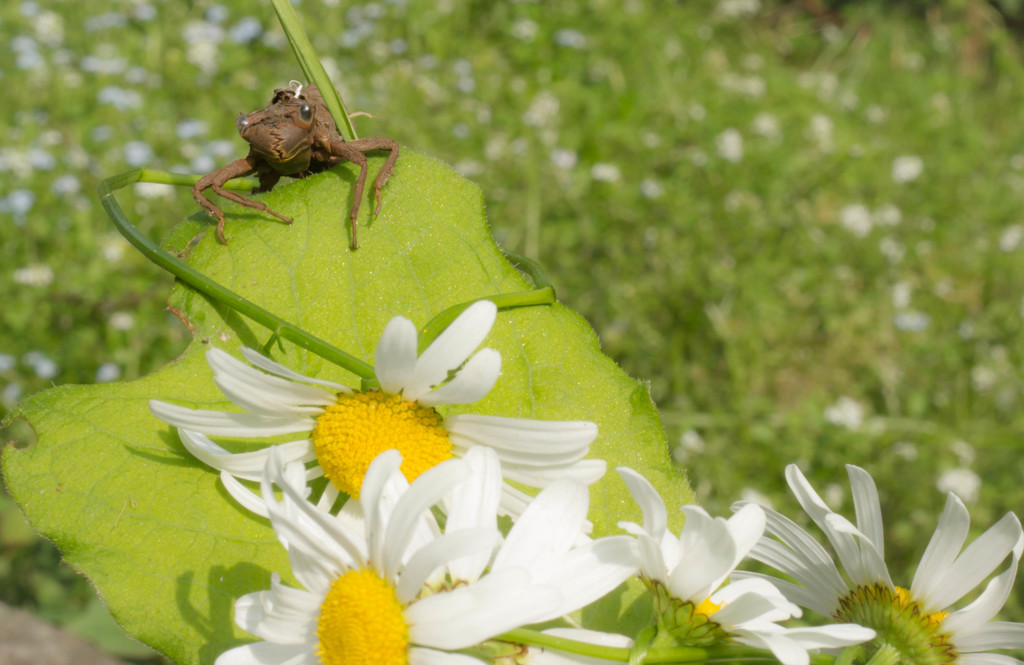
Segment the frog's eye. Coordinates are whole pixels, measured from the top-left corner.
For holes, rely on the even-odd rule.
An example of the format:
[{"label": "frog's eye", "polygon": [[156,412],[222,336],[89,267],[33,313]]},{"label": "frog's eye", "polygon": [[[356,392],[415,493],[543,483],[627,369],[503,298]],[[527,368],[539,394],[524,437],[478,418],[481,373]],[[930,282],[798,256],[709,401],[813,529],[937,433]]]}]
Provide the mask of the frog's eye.
[{"label": "frog's eye", "polygon": [[308,103],[304,103],[299,107],[300,119],[304,122],[310,122],[312,119],[312,111],[311,107]]},{"label": "frog's eye", "polygon": [[240,133],[249,126],[249,120],[247,114],[241,112],[236,118],[235,125],[236,123],[236,128]]}]

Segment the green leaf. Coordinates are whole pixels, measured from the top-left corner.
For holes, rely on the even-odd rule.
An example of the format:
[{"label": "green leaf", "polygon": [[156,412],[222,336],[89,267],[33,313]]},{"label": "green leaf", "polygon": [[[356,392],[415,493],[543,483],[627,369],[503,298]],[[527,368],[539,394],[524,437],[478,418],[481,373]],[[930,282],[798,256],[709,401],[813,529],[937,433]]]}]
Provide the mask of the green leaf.
[{"label": "green leaf", "polygon": [[[271,337],[270,332],[179,284],[169,300],[195,328],[196,339],[181,357],[149,376],[128,383],[57,387],[28,399],[15,415],[29,420],[39,440],[26,449],[7,448],[2,459],[9,490],[36,528],[57,544],[70,564],[92,579],[124,629],[181,663],[209,663],[223,650],[251,639],[233,626],[233,601],[243,594],[268,587],[270,572],[278,571],[289,580],[287,558],[267,523],[236,506],[219,484],[217,474],[190,458],[173,430],[148,413],[148,400],[159,399],[192,407],[234,410],[214,385],[203,352],[212,345],[235,351],[241,344],[261,348]],[[369,194],[359,215],[361,249],[350,252],[347,219],[356,168],[350,165],[279,187],[261,199],[295,222],[290,226],[246,208],[227,205],[229,246],[217,244],[210,219],[200,214],[178,226],[166,243],[177,252],[189,248],[189,264],[260,305],[346,351],[370,361],[380,332],[391,317],[403,314],[421,326],[447,307],[483,296],[527,290],[531,286],[506,261],[489,236],[479,189],[439,162],[404,148],[394,176],[384,190],[382,214],[372,218]],[[659,418],[645,386],[625,374],[600,352],[595,334],[581,317],[560,304],[502,311],[486,343],[503,354],[503,377],[483,401],[454,410],[545,419],[589,419],[601,428],[591,456],[607,459],[610,470],[625,463],[647,475],[672,507],[692,501],[686,480],[670,463]],[[592,489],[591,517],[598,535],[614,531],[617,519],[640,519],[623,481],[612,471]],[[358,385],[353,375],[288,343],[272,347],[272,357],[300,372]],[[370,159],[371,180],[384,160]]]}]

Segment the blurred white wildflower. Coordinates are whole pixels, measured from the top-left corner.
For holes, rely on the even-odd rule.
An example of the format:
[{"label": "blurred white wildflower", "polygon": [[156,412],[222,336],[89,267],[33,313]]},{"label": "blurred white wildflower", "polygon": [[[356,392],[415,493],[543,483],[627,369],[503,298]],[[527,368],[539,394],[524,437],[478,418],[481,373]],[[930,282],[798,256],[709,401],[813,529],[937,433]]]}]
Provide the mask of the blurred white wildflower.
[{"label": "blurred white wildflower", "polygon": [[664,189],[658,181],[650,178],[646,178],[640,182],[640,189],[641,193],[645,198],[652,199],[657,199],[662,197],[664,193]]},{"label": "blurred white wildflower", "polygon": [[891,170],[891,176],[893,181],[898,184],[902,184],[911,182],[917,179],[921,174],[924,166],[923,161],[919,156],[913,155],[903,155],[895,158],[892,163]]},{"label": "blurred white wildflower", "polygon": [[33,207],[36,199],[36,195],[32,190],[26,189],[17,189],[10,192],[7,197],[0,199],[0,212],[7,212],[12,214],[17,218],[16,223],[20,225],[24,223],[25,216]]},{"label": "blurred white wildflower", "polygon": [[1019,170],[1024,170],[1024,154],[1014,154],[1010,159],[1010,165],[1012,169]]},{"label": "blurred white wildflower", "polygon": [[56,167],[57,161],[55,157],[50,153],[42,148],[35,147],[30,149],[28,154],[30,163],[33,169],[37,171],[49,171]]},{"label": "blurred white wildflower", "polygon": [[843,207],[839,213],[839,219],[842,226],[854,235],[861,238],[865,237],[870,233],[873,226],[872,216],[867,207],[862,204],[850,204]]},{"label": "blurred white wildflower", "polygon": [[903,309],[909,306],[913,290],[913,286],[908,281],[900,281],[893,285],[891,292],[891,299],[893,306],[899,309]]},{"label": "blurred white wildflower", "polygon": [[531,126],[542,127],[550,124],[555,120],[559,113],[560,105],[559,99],[549,92],[544,91],[537,94],[531,102],[523,117],[524,123]]},{"label": "blurred white wildflower", "polygon": [[127,248],[127,242],[123,237],[118,234],[107,234],[100,239],[100,252],[104,259],[109,262],[116,262],[123,258]]},{"label": "blurred white wildflower", "polygon": [[13,279],[15,283],[27,286],[42,287],[50,285],[54,280],[54,273],[51,267],[45,264],[34,264],[21,268],[15,269],[13,273]]},{"label": "blurred white wildflower", "polygon": [[706,443],[699,433],[693,429],[688,429],[680,436],[679,443],[676,450],[681,450],[688,454],[701,454],[705,452],[706,448]]},{"label": "blurred white wildflower", "polygon": [[102,383],[115,381],[119,379],[121,375],[120,367],[116,363],[109,362],[101,364],[96,372],[95,381],[97,383]]},{"label": "blurred white wildflower", "polygon": [[697,122],[700,122],[706,119],[707,113],[706,109],[702,104],[694,102],[689,107],[687,111],[689,118]]},{"label": "blurred white wildflower", "polygon": [[59,368],[56,362],[44,354],[40,353],[33,357],[30,364],[38,378],[45,379],[53,379],[59,372]]},{"label": "blurred white wildflower", "polygon": [[485,171],[483,164],[477,160],[471,159],[466,159],[458,161],[454,166],[455,170],[466,178],[472,178],[481,174]]},{"label": "blurred white wildflower", "polygon": [[101,89],[97,94],[97,102],[100,104],[109,104],[122,111],[136,109],[142,106],[143,100],[142,95],[136,91],[112,85],[108,85]]},{"label": "blurred white wildflower", "polygon": [[1011,252],[1017,250],[1024,238],[1024,227],[1020,224],[1013,224],[1005,229],[1001,234],[999,240],[999,247],[1002,252]]},{"label": "blurred white wildflower", "polygon": [[765,508],[773,508],[773,501],[768,496],[753,488],[745,487],[740,492],[740,500],[743,502],[756,504]]},{"label": "blurred white wildflower", "polygon": [[218,4],[213,4],[208,7],[205,14],[206,20],[212,23],[222,23],[229,15],[229,11],[225,6]]},{"label": "blurred white wildflower", "polygon": [[96,32],[102,30],[114,28],[122,28],[127,22],[127,17],[119,11],[110,11],[101,14],[90,16],[84,19],[83,24],[83,28],[88,32]]},{"label": "blurred white wildflower", "polygon": [[4,353],[0,353],[0,372],[12,370],[16,365],[16,358],[12,355]]},{"label": "blurred white wildflower", "polygon": [[244,16],[238,23],[233,25],[227,33],[228,39],[237,44],[247,44],[252,41],[260,38],[263,34],[263,26],[255,16]]},{"label": "blurred white wildflower", "polygon": [[616,183],[621,179],[621,173],[618,167],[614,164],[602,162],[598,162],[593,165],[591,169],[591,178],[597,182]]},{"label": "blurred white wildflower", "polygon": [[538,24],[534,21],[528,18],[519,18],[511,25],[511,33],[513,37],[525,42],[531,42],[537,35],[539,31]]},{"label": "blurred white wildflower", "polygon": [[554,42],[560,46],[576,49],[582,49],[586,48],[586,36],[578,30],[572,29],[563,29],[557,31],[554,35]]},{"label": "blurred white wildflower", "polygon": [[899,225],[902,221],[902,213],[898,207],[890,203],[885,203],[874,212],[873,219],[876,225],[881,226],[887,226],[891,227]]},{"label": "blurred white wildflower", "polygon": [[843,486],[837,483],[830,483],[824,488],[822,493],[826,503],[837,508],[841,508],[845,500],[845,491]]},{"label": "blurred white wildflower", "polygon": [[687,152],[687,156],[692,164],[698,167],[702,167],[706,165],[708,161],[707,154],[702,149],[695,147],[691,147]]},{"label": "blurred white wildflower", "polygon": [[178,122],[175,129],[175,133],[178,138],[182,140],[187,140],[201,136],[206,134],[208,130],[208,126],[205,120],[192,118]]},{"label": "blurred white wildflower", "polygon": [[966,503],[976,503],[980,495],[981,479],[977,473],[967,468],[957,468],[943,472],[936,481],[936,487],[943,492],[951,492],[955,494]]},{"label": "blurred white wildflower", "polygon": [[109,75],[118,74],[124,72],[127,67],[127,60],[122,57],[114,56],[108,57],[97,55],[86,55],[80,60],[79,67],[83,71],[95,74],[104,74]]},{"label": "blurred white wildflower", "polygon": [[77,177],[71,174],[64,174],[55,179],[51,184],[50,191],[57,196],[67,196],[77,194],[80,190],[81,186]]},{"label": "blurred white wildflower", "polygon": [[760,10],[760,0],[720,0],[717,7],[717,12],[723,16],[730,17],[736,17],[754,15]]},{"label": "blurred white wildflower", "polygon": [[143,166],[152,161],[154,157],[154,152],[147,142],[137,140],[126,142],[123,149],[126,162],[131,166],[138,167]]},{"label": "blurred white wildflower", "polygon": [[658,148],[662,143],[662,137],[656,132],[649,130],[645,130],[641,135],[641,141],[645,148],[652,149],[652,150]]},{"label": "blurred white wildflower", "polygon": [[834,128],[834,124],[831,118],[823,114],[816,114],[811,118],[807,135],[817,144],[818,149],[825,153],[833,152],[834,148],[833,138]]},{"label": "blurred white wildflower", "polygon": [[773,115],[766,112],[762,112],[755,117],[753,123],[753,130],[755,134],[773,140],[777,140],[782,136],[777,118]]},{"label": "blurred white wildflower", "polygon": [[893,323],[897,329],[906,332],[922,332],[930,326],[931,318],[928,314],[918,311],[913,310],[897,313],[894,317]]},{"label": "blurred white wildflower", "polygon": [[11,383],[6,385],[0,395],[0,400],[6,405],[10,407],[17,403],[23,393],[23,389],[20,383]]},{"label": "blurred white wildflower", "polygon": [[741,94],[754,98],[758,98],[764,96],[766,89],[766,83],[760,76],[750,75],[745,76],[731,73],[728,73],[719,78],[719,84],[724,90]]},{"label": "blurred white wildflower", "polygon": [[864,408],[861,404],[852,398],[847,396],[841,396],[834,404],[826,408],[824,412],[824,417],[826,421],[834,425],[851,429],[856,429],[860,427],[863,422],[865,413]]},{"label": "blurred white wildflower", "polygon": [[33,27],[40,42],[50,47],[57,47],[63,44],[65,35],[63,20],[61,16],[51,11],[45,11],[38,15],[33,22]]},{"label": "blurred white wildflower", "polygon": [[913,461],[917,459],[918,455],[918,449],[916,445],[907,441],[897,441],[892,446],[892,451],[894,455],[908,461]]},{"label": "blurred white wildflower", "polygon": [[188,45],[186,55],[187,60],[206,74],[211,74],[216,71],[218,66],[219,44],[224,38],[224,30],[218,25],[205,21],[191,21],[183,27],[183,38]]},{"label": "blurred white wildflower", "polygon": [[578,164],[578,156],[575,150],[563,148],[553,148],[550,154],[551,163],[558,168],[565,170],[571,170]]},{"label": "blurred white wildflower", "polygon": [[741,161],[744,153],[743,148],[743,140],[742,136],[738,130],[734,128],[728,128],[716,137],[716,148],[719,156],[731,163],[737,163]]},{"label": "blurred white wildflower", "polygon": [[163,184],[144,182],[139,182],[134,184],[134,192],[139,196],[146,199],[163,198],[168,198],[172,196],[172,188]]},{"label": "blurred white wildflower", "polygon": [[134,317],[131,313],[123,311],[117,311],[112,313],[108,321],[111,328],[121,331],[126,331],[130,330],[134,327],[135,323]]},{"label": "blurred white wildflower", "polygon": [[872,104],[865,109],[865,116],[870,123],[877,124],[884,122],[887,116],[885,109],[878,105]]},{"label": "blurred white wildflower", "polygon": [[133,4],[132,11],[132,17],[139,21],[146,22],[155,19],[157,15],[157,11],[154,6],[145,2],[138,2],[138,1]]},{"label": "blurred white wildflower", "polygon": [[890,236],[886,236],[881,239],[879,243],[879,250],[891,264],[895,265],[901,262],[905,256],[906,250],[905,246],[896,239]]},{"label": "blurred white wildflower", "polygon": [[972,445],[965,441],[961,440],[956,440],[951,445],[950,449],[958,459],[959,463],[963,466],[969,466],[975,462],[977,453],[976,449]]}]

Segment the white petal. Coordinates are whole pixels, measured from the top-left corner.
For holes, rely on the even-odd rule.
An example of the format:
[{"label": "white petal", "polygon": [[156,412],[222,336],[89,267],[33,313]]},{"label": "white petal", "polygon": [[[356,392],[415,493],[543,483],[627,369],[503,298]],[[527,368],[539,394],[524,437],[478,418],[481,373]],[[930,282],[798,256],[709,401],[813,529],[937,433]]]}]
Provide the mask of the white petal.
[{"label": "white petal", "polygon": [[683,558],[669,575],[669,588],[673,595],[679,599],[701,603],[733,569],[736,558],[736,546],[725,520],[712,518],[708,513],[698,506],[687,505],[682,508],[686,516],[686,522],[679,538]]},{"label": "white petal", "polygon": [[500,375],[501,357],[500,352],[486,347],[473,355],[457,373],[453,379],[439,388],[419,397],[417,401],[424,406],[430,407],[447,404],[465,404],[479,401],[490,392]]},{"label": "white petal", "polygon": [[879,499],[876,485],[868,472],[861,468],[853,465],[846,465],[854,503],[858,529],[873,543],[880,558],[884,561],[884,537],[883,524]]},{"label": "white petal", "polygon": [[954,640],[957,650],[961,652],[968,652],[985,651],[997,649],[1024,649],[1024,623],[1008,622],[990,622],[972,630],[969,635],[957,636]]},{"label": "white petal", "polygon": [[522,625],[533,623],[559,605],[560,595],[554,588],[534,585],[529,574],[520,568],[490,573],[471,585],[432,595],[414,603],[405,609],[405,616],[410,628],[410,639],[415,644],[442,649],[462,649]]},{"label": "white petal", "polygon": [[375,358],[375,373],[383,390],[393,394],[400,394],[412,377],[415,369],[417,356],[417,329],[411,321],[399,316],[391,319],[382,333],[377,346]]},{"label": "white petal", "polygon": [[420,523],[427,519],[434,523],[434,519],[430,514],[430,509],[440,501],[454,486],[468,477],[469,469],[461,459],[450,459],[425,471],[411,484],[398,501],[387,525],[384,540],[384,555],[382,573],[386,579],[395,579],[401,564],[408,554],[413,554],[417,550],[409,548],[417,531],[426,528]]},{"label": "white petal", "polygon": [[1005,655],[989,653],[964,653],[959,655],[956,661],[957,665],[1024,665],[1024,661]]},{"label": "white petal", "polygon": [[150,411],[159,419],[173,426],[203,432],[209,435],[218,435],[250,438],[311,431],[315,423],[312,418],[292,415],[272,416],[248,413],[233,413],[203,410],[195,410],[151,399],[149,405]]},{"label": "white petal", "polygon": [[247,594],[238,599],[235,604],[235,621],[242,629],[262,639],[279,644],[308,644],[316,642],[316,627],[323,599],[304,590],[291,588],[280,583],[279,577],[275,574],[272,578],[270,590]]},{"label": "white petal", "polygon": [[949,566],[941,584],[927,596],[927,600],[914,596],[922,605],[926,613],[945,608],[960,598],[986,578],[1012,550],[1021,537],[1021,525],[1011,512],[990,528],[969,545]]},{"label": "white petal", "polygon": [[962,548],[968,533],[970,517],[966,508],[960,499],[953,494],[949,493],[937,526],[927,547],[916,572],[910,590],[911,596],[928,607],[943,607],[932,600],[935,595],[941,594],[947,572]]},{"label": "white petal", "polygon": [[398,601],[404,604],[411,602],[422,589],[430,576],[454,557],[462,557],[480,553],[487,564],[493,551],[501,541],[500,532],[495,528],[470,528],[440,536],[419,549],[402,569],[397,588]]},{"label": "white petal", "polygon": [[557,588],[561,595],[561,603],[534,621],[546,621],[574,612],[608,594],[635,573],[640,565],[637,542],[628,536],[613,536],[600,539],[574,549],[561,556],[548,561],[542,570],[533,571],[537,582]]},{"label": "white petal", "polygon": [[607,466],[606,460],[597,459],[587,459],[568,464],[552,464],[544,466],[524,466],[506,463],[504,459],[505,455],[499,452],[502,462],[503,477],[507,480],[533,487],[544,487],[556,481],[570,480],[582,485],[590,485],[604,476]]},{"label": "white petal", "polygon": [[215,661],[215,665],[320,665],[320,661],[314,650],[310,646],[283,645],[266,642],[256,642],[231,649],[221,654]]},{"label": "white petal", "polygon": [[581,531],[589,503],[589,493],[585,487],[572,482],[557,482],[543,490],[531,503],[513,526],[495,560],[493,570],[509,567],[520,566],[532,571],[538,570],[553,557],[568,551],[573,545]]},{"label": "white petal", "polygon": [[764,574],[745,571],[735,571],[730,579],[736,582],[754,578],[765,580],[780,591],[786,599],[800,607],[806,608],[827,616],[836,603],[835,597],[823,598],[812,590],[806,587]]},{"label": "white petal", "polygon": [[558,455],[573,453],[583,457],[598,434],[596,424],[588,421],[547,421],[472,414],[456,414],[445,419],[444,425],[451,435],[454,442],[468,448],[474,444],[485,445],[500,451],[527,453],[533,456]]},{"label": "white petal", "polygon": [[179,436],[186,449],[194,456],[208,466],[248,480],[260,481],[271,448],[277,448],[284,464],[294,461],[310,461],[315,459],[312,442],[307,439],[299,440],[244,453],[230,453],[203,434],[185,429],[179,429]]},{"label": "white petal", "polygon": [[807,514],[819,527],[826,536],[834,549],[852,583],[856,585],[866,585],[882,582],[893,587],[886,568],[880,570],[875,566],[866,566],[861,551],[862,547],[858,537],[849,531],[832,529],[826,517],[835,514],[820,497],[795,464],[791,464],[786,467],[786,477],[792,492]]},{"label": "white petal", "polygon": [[295,381],[323,386],[339,392],[351,392],[351,388],[335,382],[311,377],[297,373],[250,348],[242,347],[241,352],[248,362],[257,367],[283,378]]},{"label": "white petal", "polygon": [[251,512],[269,520],[269,512],[266,505],[261,496],[253,492],[239,482],[236,478],[226,471],[222,471],[220,475],[222,483],[227,491],[238,503]]},{"label": "white petal", "polygon": [[[502,493],[501,467],[496,453],[490,448],[474,446],[462,458],[470,470],[470,478],[454,487],[449,503],[448,516],[445,528],[446,534],[469,528],[497,528],[498,508]],[[449,560],[448,570],[453,580],[468,582],[476,580],[490,561],[490,553],[479,553]]]},{"label": "white petal", "polygon": [[407,400],[415,401],[445,380],[449,372],[461,366],[483,341],[489,332],[495,320],[497,310],[495,305],[489,301],[478,301],[470,306],[451,323],[424,351],[417,360],[414,372],[404,387],[402,393]]},{"label": "white petal", "polygon": [[617,471],[626,483],[634,500],[641,509],[643,517],[643,530],[656,541],[660,541],[667,528],[667,509],[662,499],[651,483],[639,473],[627,467],[617,467]]},{"label": "white petal", "polygon": [[411,647],[408,653],[409,665],[482,665],[482,661],[467,655],[419,647]]},{"label": "white petal", "polygon": [[[943,623],[943,628],[955,634],[972,633],[980,628],[989,621],[1001,610],[1013,588],[1020,559],[1024,550],[1024,537],[1019,522],[1014,514],[1009,513],[1000,521],[1016,531],[1018,538],[1012,549],[1012,558],[1009,567],[987,583],[986,590],[967,606],[949,615]],[[959,645],[958,637],[953,641]],[[999,523],[992,528],[999,527]]]}]

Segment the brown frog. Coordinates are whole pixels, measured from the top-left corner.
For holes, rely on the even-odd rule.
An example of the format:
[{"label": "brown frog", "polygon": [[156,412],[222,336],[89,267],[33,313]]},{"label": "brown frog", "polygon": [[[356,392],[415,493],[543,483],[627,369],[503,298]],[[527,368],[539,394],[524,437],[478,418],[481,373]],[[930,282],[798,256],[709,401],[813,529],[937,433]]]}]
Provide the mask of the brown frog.
[{"label": "brown frog", "polygon": [[264,204],[222,187],[231,179],[256,174],[260,184],[251,191],[257,193],[270,191],[282,176],[300,178],[325,170],[347,160],[361,167],[353,192],[354,199],[350,212],[352,231],[352,249],[358,248],[356,219],[362,198],[367,172],[366,151],[389,150],[390,154],[373,184],[376,203],[375,216],[381,209],[381,190],[392,174],[399,152],[399,145],[392,138],[376,137],[345,141],[338,131],[336,125],[315,85],[304,86],[293,81],[293,87],[275,90],[271,103],[265,108],[236,116],[236,126],[240,134],[251,146],[247,156],[202,177],[193,188],[193,196],[198,203],[218,220],[216,234],[221,243],[228,244],[224,232],[225,218],[221,209],[202,194],[207,189],[242,205],[266,212],[290,224],[292,220],[270,209]]}]

